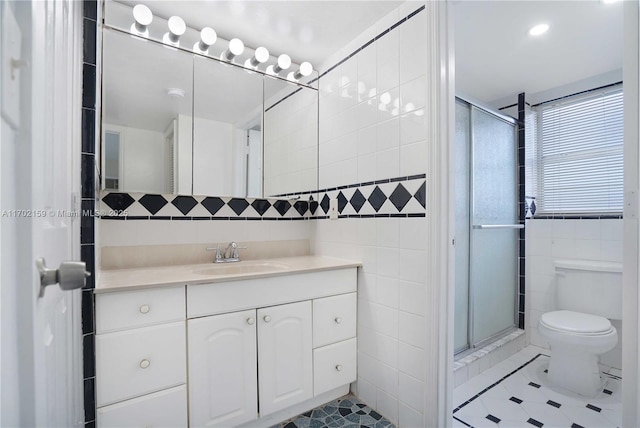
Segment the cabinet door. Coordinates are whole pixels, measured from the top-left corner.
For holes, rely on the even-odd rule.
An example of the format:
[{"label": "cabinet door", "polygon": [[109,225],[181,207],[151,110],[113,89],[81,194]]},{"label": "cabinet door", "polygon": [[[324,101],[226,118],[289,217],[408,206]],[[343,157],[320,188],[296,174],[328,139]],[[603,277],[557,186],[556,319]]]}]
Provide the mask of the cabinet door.
[{"label": "cabinet door", "polygon": [[189,411],[191,427],[218,426],[235,426],[257,418],[257,397],[256,310],[249,310],[234,313],[212,316],[188,321],[188,347]]},{"label": "cabinet door", "polygon": [[313,397],[312,336],[312,308],[311,300],[297,303],[258,309],[258,344],[260,415],[264,416]]}]

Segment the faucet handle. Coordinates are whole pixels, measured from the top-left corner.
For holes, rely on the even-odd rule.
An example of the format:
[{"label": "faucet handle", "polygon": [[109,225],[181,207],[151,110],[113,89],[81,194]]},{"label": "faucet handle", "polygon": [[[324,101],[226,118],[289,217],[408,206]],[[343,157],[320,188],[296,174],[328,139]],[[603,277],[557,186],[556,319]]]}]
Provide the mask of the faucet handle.
[{"label": "faucet handle", "polygon": [[216,251],[215,258],[216,262],[217,261],[222,259],[222,253],[221,255],[220,245],[216,245],[216,247],[208,247],[207,246],[206,251]]},{"label": "faucet handle", "polygon": [[236,245],[231,248],[233,248],[233,252],[232,257],[235,258],[239,258],[238,250],[241,249],[247,249],[247,247],[246,246],[242,247]]}]

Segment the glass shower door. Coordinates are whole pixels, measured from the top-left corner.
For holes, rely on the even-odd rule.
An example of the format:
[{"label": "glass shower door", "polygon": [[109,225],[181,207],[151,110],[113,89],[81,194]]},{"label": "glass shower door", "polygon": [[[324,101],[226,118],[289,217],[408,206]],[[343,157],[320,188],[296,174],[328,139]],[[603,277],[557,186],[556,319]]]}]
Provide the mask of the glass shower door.
[{"label": "glass shower door", "polygon": [[470,345],[474,346],[515,326],[515,307],[517,283],[518,237],[516,157],[515,126],[471,105],[471,198],[470,263],[469,268],[470,318],[469,329]]}]

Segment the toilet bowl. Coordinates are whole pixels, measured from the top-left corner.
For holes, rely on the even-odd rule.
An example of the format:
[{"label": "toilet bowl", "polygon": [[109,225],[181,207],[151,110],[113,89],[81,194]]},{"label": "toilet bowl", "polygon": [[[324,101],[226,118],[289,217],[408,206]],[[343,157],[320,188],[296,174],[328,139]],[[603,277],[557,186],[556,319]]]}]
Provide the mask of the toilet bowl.
[{"label": "toilet bowl", "polygon": [[604,385],[599,373],[598,360],[600,355],[614,348],[618,340],[617,332],[608,319],[600,316],[564,310],[560,310],[543,314],[539,322],[538,329],[541,335],[549,341],[552,352],[547,375],[548,381],[554,385],[585,396],[593,397],[601,391]]},{"label": "toilet bowl", "polygon": [[604,383],[600,376],[598,364],[599,356],[615,347],[618,340],[618,334],[609,319],[621,319],[622,303],[622,266],[618,263],[575,260],[561,260],[554,262],[556,274],[556,305],[558,310],[545,313],[541,316],[537,327],[540,334],[548,340],[551,351],[547,379],[550,384],[592,398],[602,390]]}]

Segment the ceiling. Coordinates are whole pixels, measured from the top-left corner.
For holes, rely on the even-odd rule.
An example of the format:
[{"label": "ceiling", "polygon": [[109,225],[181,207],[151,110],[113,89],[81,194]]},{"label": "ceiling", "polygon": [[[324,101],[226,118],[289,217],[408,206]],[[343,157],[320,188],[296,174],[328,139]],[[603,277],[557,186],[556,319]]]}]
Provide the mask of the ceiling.
[{"label": "ceiling", "polygon": [[[454,2],[454,21],[456,73],[456,92],[487,103],[522,92],[535,93],[622,68],[623,36],[623,2],[608,4],[597,1],[481,1],[464,0]],[[536,39],[528,35],[528,30],[539,22],[551,25],[549,31]]]},{"label": "ceiling", "polygon": [[239,38],[249,47],[265,46],[274,54],[287,53],[296,64],[307,60],[317,67],[354,38],[401,4],[402,0],[368,1],[272,1],[251,1],[241,0],[229,1],[181,0],[177,1],[157,0],[117,0],[132,7],[140,3],[147,5],[155,15],[166,19],[173,15],[177,15],[183,18],[188,26],[199,30],[206,26],[213,27],[220,37],[227,40],[235,37]]}]

